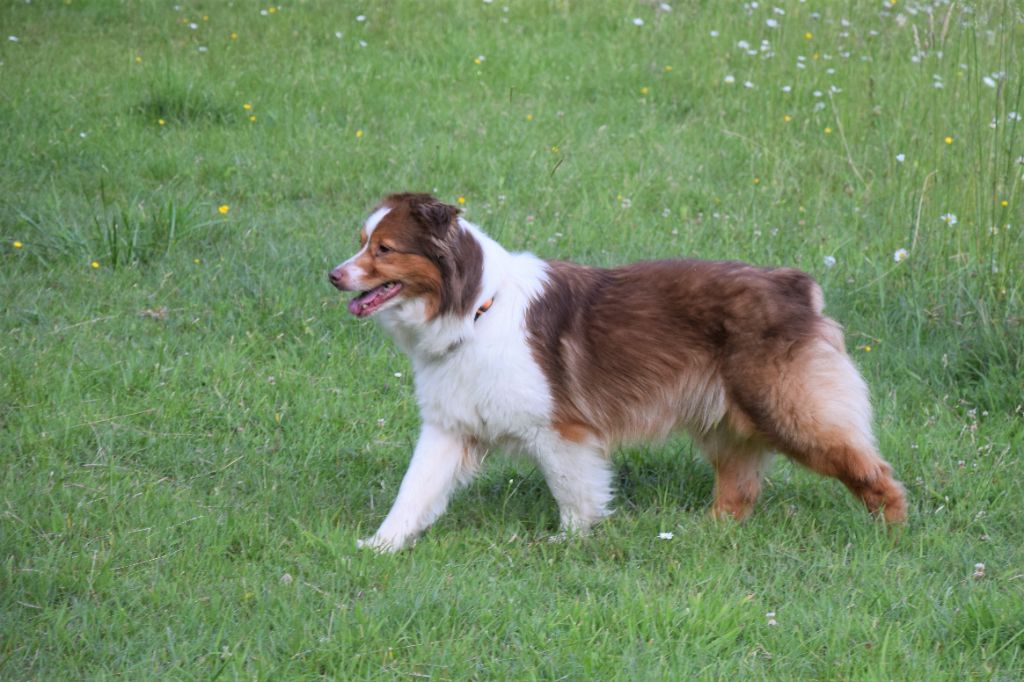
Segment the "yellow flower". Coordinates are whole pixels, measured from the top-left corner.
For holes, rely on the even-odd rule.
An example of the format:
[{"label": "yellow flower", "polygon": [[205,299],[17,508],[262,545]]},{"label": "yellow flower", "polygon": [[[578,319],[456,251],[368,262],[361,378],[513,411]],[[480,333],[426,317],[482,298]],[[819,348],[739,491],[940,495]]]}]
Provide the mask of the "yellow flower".
[{"label": "yellow flower", "polygon": [[804,34],[804,38],[807,40],[811,40],[813,38],[813,34],[809,31]]},{"label": "yellow flower", "polygon": [[233,40],[237,40],[238,36],[237,32],[232,31],[230,34],[230,39]]},{"label": "yellow flower", "polygon": [[273,14],[276,13],[277,9],[277,8],[272,6],[268,8],[268,12],[269,14]]},{"label": "yellow flower", "polygon": [[248,118],[251,123],[255,123],[257,119],[256,115],[252,115]]},{"label": "yellow flower", "polygon": [[252,104],[250,103],[244,103],[243,105],[243,109],[247,111],[250,111],[252,108]]},{"label": "yellow flower", "polygon": [[161,118],[157,120],[158,125],[163,126],[167,123],[166,122],[164,119]]},{"label": "yellow flower", "polygon": [[226,204],[218,206],[218,212],[223,215],[225,215],[229,212],[230,208],[230,206]]},{"label": "yellow flower", "polygon": [[671,72],[673,69],[674,68],[670,65],[666,65],[664,68],[664,71],[667,72]]},{"label": "yellow flower", "polygon": [[1005,208],[1006,207],[1008,207],[1009,201],[1004,199],[1000,203],[1001,206]]},{"label": "yellow flower", "polygon": [[787,114],[783,117],[784,122],[788,122],[787,123],[792,121],[792,116],[791,116]]},{"label": "yellow flower", "polygon": [[757,185],[760,184],[760,180],[761,181],[759,177],[754,177],[753,180],[753,184]]},{"label": "yellow flower", "polygon": [[832,129],[830,127],[826,127],[825,129],[824,127],[824,133],[827,135],[832,133]]},{"label": "yellow flower", "polygon": [[641,95],[645,95],[649,94],[649,88],[646,86],[644,86],[640,88],[640,93]]},{"label": "yellow flower", "polygon": [[950,145],[953,143],[954,139],[952,136],[946,136],[944,139],[945,144]]},{"label": "yellow flower", "polygon": [[457,201],[460,205],[464,205],[466,202],[466,200],[464,196],[459,196],[457,200]]},{"label": "yellow flower", "polygon": [[142,63],[142,57],[140,56],[136,56],[135,59],[135,63]]},{"label": "yellow flower", "polygon": [[551,152],[556,154],[560,151],[558,146],[557,145],[553,145],[550,150]]},{"label": "yellow flower", "polygon": [[359,129],[358,129],[355,134],[355,135],[357,139],[361,139],[364,135],[364,134],[363,130]]},{"label": "yellow flower", "polygon": [[872,346],[870,345],[865,345],[864,347],[864,351],[870,353],[872,350]]},{"label": "yellow flower", "polygon": [[483,64],[482,63],[482,60],[478,57],[476,58],[474,58],[474,64],[479,65]]},{"label": "yellow flower", "polygon": [[194,258],[194,263],[196,264],[200,264],[201,262],[202,261],[198,258]]},{"label": "yellow flower", "polygon": [[209,20],[209,16],[207,15],[203,15],[202,20],[205,22]]},{"label": "yellow flower", "polygon": [[100,268],[100,264],[98,261],[94,260],[90,263],[91,268],[94,269],[98,269]]},{"label": "yellow flower", "polygon": [[526,116],[526,120],[528,121],[532,121],[534,118],[533,114],[532,113],[528,113]]},{"label": "yellow flower", "polygon": [[17,240],[12,243],[13,248],[16,249],[20,249],[23,247],[23,243]]}]

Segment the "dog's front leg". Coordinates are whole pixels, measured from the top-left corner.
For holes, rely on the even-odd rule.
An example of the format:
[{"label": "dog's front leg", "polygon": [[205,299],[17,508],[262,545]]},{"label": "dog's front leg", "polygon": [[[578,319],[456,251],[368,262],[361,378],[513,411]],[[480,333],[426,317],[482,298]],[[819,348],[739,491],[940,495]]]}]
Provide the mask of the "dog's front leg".
[{"label": "dog's front leg", "polygon": [[478,468],[479,460],[477,450],[463,439],[431,424],[424,423],[407,472],[404,477],[394,504],[377,532],[371,537],[357,541],[359,547],[368,547],[387,552],[396,552],[408,546],[444,512],[451,495],[457,486],[470,481]]}]

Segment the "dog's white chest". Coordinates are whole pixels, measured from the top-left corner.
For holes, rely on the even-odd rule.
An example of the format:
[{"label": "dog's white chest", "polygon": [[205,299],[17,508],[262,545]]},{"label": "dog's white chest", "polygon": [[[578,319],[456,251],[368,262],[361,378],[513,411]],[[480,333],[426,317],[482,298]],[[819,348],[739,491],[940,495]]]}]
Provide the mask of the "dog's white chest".
[{"label": "dog's white chest", "polygon": [[471,434],[485,442],[529,439],[537,430],[548,423],[552,406],[550,392],[542,371],[535,361],[523,336],[489,336],[485,335],[443,360],[429,363],[417,363],[416,372],[417,397],[424,420],[454,432]]}]

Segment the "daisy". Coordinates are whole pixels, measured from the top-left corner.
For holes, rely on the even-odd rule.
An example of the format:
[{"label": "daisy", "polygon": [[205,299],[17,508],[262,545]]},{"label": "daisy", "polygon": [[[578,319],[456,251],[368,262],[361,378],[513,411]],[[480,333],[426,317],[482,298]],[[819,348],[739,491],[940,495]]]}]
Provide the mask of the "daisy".
[{"label": "daisy", "polygon": [[897,264],[907,259],[909,255],[907,250],[904,248],[900,248],[895,251],[893,255],[894,260]]},{"label": "daisy", "polygon": [[956,215],[950,212],[941,215],[940,219],[948,225],[952,226],[957,224],[958,220]]}]

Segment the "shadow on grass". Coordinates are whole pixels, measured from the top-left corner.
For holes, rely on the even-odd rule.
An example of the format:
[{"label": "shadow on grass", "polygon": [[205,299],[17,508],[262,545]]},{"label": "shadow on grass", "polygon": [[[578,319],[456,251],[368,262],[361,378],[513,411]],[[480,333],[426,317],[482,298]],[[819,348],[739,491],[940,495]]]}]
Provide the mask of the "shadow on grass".
[{"label": "shadow on grass", "polygon": [[[615,480],[613,507],[619,511],[654,513],[680,511],[686,513],[702,513],[710,501],[713,485],[712,472],[687,444],[673,441],[657,447],[624,450],[616,453],[613,464]],[[558,510],[541,471],[524,459],[503,459],[486,467],[484,474],[456,496],[445,518],[447,522],[460,527],[481,527],[493,523],[510,524],[526,528],[556,530],[559,522]]]}]

